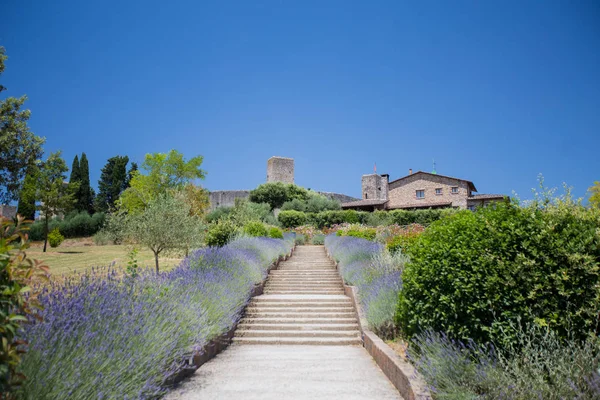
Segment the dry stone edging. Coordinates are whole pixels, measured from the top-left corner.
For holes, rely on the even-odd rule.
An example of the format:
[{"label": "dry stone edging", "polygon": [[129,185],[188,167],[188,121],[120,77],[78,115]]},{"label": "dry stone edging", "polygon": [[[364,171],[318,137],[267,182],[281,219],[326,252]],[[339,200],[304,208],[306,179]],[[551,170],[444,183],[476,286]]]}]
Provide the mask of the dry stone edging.
[{"label": "dry stone edging", "polygon": [[[177,370],[165,380],[164,387],[171,387],[176,385],[192,375],[197,369],[227,348],[231,343],[237,328],[240,323],[241,318],[225,333],[210,341],[199,350],[192,353],[186,356]],[[254,286],[248,298],[248,305],[252,298],[263,294],[264,287],[268,279],[270,272],[278,267],[279,263],[288,259],[292,256],[295,248],[295,245],[287,255],[279,257],[272,265],[268,267],[266,277],[259,283]]]},{"label": "dry stone edging", "polygon": [[[389,346],[377,335],[369,329],[365,315],[358,301],[358,289],[354,286],[344,284],[344,291],[347,296],[351,298],[353,304],[356,312],[364,347],[375,361],[379,367],[406,400],[427,400],[432,399],[431,393],[428,389],[425,381],[412,364],[404,360]],[[340,276],[339,264],[326,249],[327,255],[334,264]]]}]

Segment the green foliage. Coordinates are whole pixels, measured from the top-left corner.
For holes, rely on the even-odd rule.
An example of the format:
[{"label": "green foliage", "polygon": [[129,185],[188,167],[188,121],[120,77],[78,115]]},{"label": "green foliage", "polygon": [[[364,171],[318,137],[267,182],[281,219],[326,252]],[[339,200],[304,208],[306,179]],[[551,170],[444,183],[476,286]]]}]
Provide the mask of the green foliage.
[{"label": "green foliage", "polygon": [[367,228],[359,226],[353,226],[349,229],[345,230],[338,230],[336,234],[338,236],[350,236],[359,238],[371,241],[375,240],[377,232],[374,228]]},{"label": "green foliage", "polygon": [[238,229],[235,224],[227,220],[223,220],[225,221],[220,221],[214,224],[210,225],[206,237],[206,245],[213,247],[222,247],[228,243],[237,235]]},{"label": "green foliage", "polygon": [[95,210],[105,212],[113,210],[120,195],[129,185],[129,181],[126,169],[127,164],[130,159],[126,156],[116,156],[108,159],[106,164],[101,171],[101,176],[98,185],[98,194],[95,200]]},{"label": "green foliage", "polygon": [[270,227],[269,230],[268,236],[271,238],[279,239],[283,239],[283,233],[280,228],[274,227]]},{"label": "green foliage", "polygon": [[130,187],[125,190],[121,195],[119,199],[119,206],[130,213],[142,211],[150,202],[158,196],[172,190],[181,190],[186,186],[190,184],[196,179],[204,179],[206,173],[200,167],[203,161],[203,156],[198,156],[194,157],[187,161],[184,159],[182,154],[175,150],[172,150],[167,153],[155,153],[146,155],[142,168],[146,171],[145,175],[137,171],[134,172],[129,183]]},{"label": "green foliage", "polygon": [[571,327],[577,338],[584,338],[587,334],[598,330],[598,310],[600,306],[600,212],[566,201],[536,203],[524,208],[506,203],[479,209],[475,212],[462,211],[434,223],[406,250],[411,259],[403,274],[404,287],[400,295],[397,323],[406,335],[410,336],[427,328],[447,332],[453,337],[468,338],[483,342],[494,339],[518,317],[523,318],[525,323],[533,322],[541,326],[549,326],[564,338]]},{"label": "green foliage", "polygon": [[369,213],[366,217],[364,221],[365,224],[374,227],[392,225],[392,213],[388,211],[376,210],[376,211]]},{"label": "green foliage", "polygon": [[[42,146],[45,139],[37,136],[30,131],[28,124],[31,112],[23,107],[27,99],[26,95],[19,98],[9,97],[0,101],[0,204],[8,204],[12,201],[18,199],[22,181],[29,167],[41,158],[43,151]],[[0,47],[0,75],[4,70],[4,62],[7,58],[3,47]],[[0,85],[0,92],[6,89]]]},{"label": "green foliage", "polygon": [[295,199],[305,202],[309,199],[309,192],[303,188],[293,184],[287,184],[280,182],[274,182],[272,183],[267,183],[259,185],[258,187],[250,192],[249,199],[251,202],[258,203],[268,203],[271,209],[281,208],[285,202],[291,201]]},{"label": "green foliage", "polygon": [[232,212],[233,211],[233,207],[222,206],[216,208],[208,213],[205,218],[208,223],[214,223],[223,220],[227,219]]},{"label": "green foliage", "polygon": [[591,186],[588,190],[590,193],[589,202],[591,206],[596,208],[600,208],[600,181],[595,181],[593,186]]},{"label": "green foliage", "polygon": [[416,242],[417,238],[418,238],[418,234],[411,235],[410,233],[405,235],[401,235],[393,237],[390,241],[387,242],[386,247],[391,254],[402,253],[406,253],[407,249]]},{"label": "green foliage", "polygon": [[80,178],[79,183],[80,183],[79,187],[77,191],[76,200],[76,209],[81,211],[85,211],[91,214],[94,212],[94,198],[93,191],[90,185],[89,170],[89,166],[86,154],[82,153],[79,166],[79,170]]},{"label": "green foliage", "polygon": [[105,230],[100,230],[100,231],[96,233],[93,237],[93,242],[94,240],[95,245],[100,246],[108,245],[113,243],[111,235]]},{"label": "green foliage", "polygon": [[315,245],[324,245],[325,237],[325,235],[323,234],[315,234],[312,238],[312,244]]},{"label": "green foliage", "polygon": [[243,227],[243,231],[246,235],[254,237],[264,237],[268,235],[268,233],[267,229],[262,222],[258,221],[248,221]]},{"label": "green foliage", "polygon": [[600,377],[598,369],[598,363],[600,359],[600,342],[597,337],[590,337],[583,341],[575,340],[564,341],[548,328],[534,325],[523,326],[517,324],[501,334],[500,341],[513,344],[503,348],[479,345],[471,341],[464,343],[453,340],[445,335],[428,331],[417,335],[410,350],[411,359],[430,387],[434,387],[436,398],[445,399],[510,399],[527,400],[536,398],[553,400],[566,399],[598,399],[600,395]]},{"label": "green foliage", "polygon": [[58,247],[64,241],[64,237],[60,232],[58,228],[54,228],[48,235],[48,240],[51,247],[54,248]]},{"label": "green foliage", "polygon": [[259,204],[250,202],[244,199],[236,199],[235,204],[228,217],[232,222],[238,226],[242,226],[248,222],[253,221],[261,221],[268,224],[272,224],[276,221],[272,213],[268,204],[264,203]]},{"label": "green foliage", "polygon": [[36,195],[37,175],[38,171],[37,167],[34,163],[27,171],[20,193],[17,212],[21,216],[28,220],[35,220],[36,202]]},{"label": "green foliage", "polygon": [[156,272],[159,273],[159,255],[164,251],[179,249],[188,250],[193,244],[198,244],[202,235],[202,225],[200,219],[192,214],[190,206],[177,194],[168,193],[159,195],[148,203],[145,209],[138,213],[128,215],[125,220],[125,236],[136,243],[146,246],[154,252]]},{"label": "green foliage", "polygon": [[305,245],[307,240],[306,241],[306,236],[302,234],[297,234],[295,237],[295,244],[298,245]]},{"label": "green foliage", "polygon": [[458,211],[451,208],[444,208],[442,209],[430,209],[408,210],[395,210],[389,211],[389,216],[391,224],[397,224],[402,226],[412,224],[428,225],[433,222],[454,214]]},{"label": "green foliage", "polygon": [[316,213],[329,210],[339,210],[341,206],[339,202],[322,195],[315,192],[309,191],[309,197],[306,201],[299,198],[295,198],[289,201],[287,201],[282,205],[281,210],[294,210],[303,212]]},{"label": "green foliage", "polygon": [[[66,215],[64,219],[54,218],[49,221],[49,231],[58,228],[63,235],[68,238],[88,237],[95,234],[104,226],[106,219],[106,213],[96,213],[90,216],[86,211],[79,212],[74,211]],[[38,241],[44,239],[44,234],[45,220],[39,220],[31,225],[30,234],[31,240]]]},{"label": "green foliage", "polygon": [[278,216],[279,221],[284,228],[291,228],[303,225],[306,223],[306,215],[305,213],[293,210],[288,210],[286,211],[281,211]]},{"label": "green foliage", "polygon": [[[50,155],[46,161],[41,164],[37,178],[36,198],[40,200],[40,204],[38,208],[41,212],[46,223],[45,235],[47,238],[49,220],[55,215],[63,213],[73,205],[74,201],[72,190],[76,186],[67,187],[64,183],[66,178],[65,174],[68,170],[64,161],[61,157],[60,151]],[[47,240],[44,241],[44,253],[46,250],[46,244]]]},{"label": "green foliage", "polygon": [[22,354],[27,350],[27,342],[17,339],[17,333],[28,319],[33,317],[33,310],[40,307],[36,292],[32,290],[31,285],[33,280],[45,279],[49,269],[42,264],[27,258],[25,251],[28,247],[28,241],[26,235],[27,227],[20,216],[16,224],[12,220],[0,218],[0,335],[2,339],[0,343],[0,392],[3,398],[10,398],[10,394],[19,386],[26,377],[18,372]]},{"label": "green foliage", "polygon": [[128,260],[126,270],[127,274],[131,277],[134,278],[138,275],[138,271],[139,267],[137,258],[139,251],[136,247],[132,247],[130,251],[128,253]]}]

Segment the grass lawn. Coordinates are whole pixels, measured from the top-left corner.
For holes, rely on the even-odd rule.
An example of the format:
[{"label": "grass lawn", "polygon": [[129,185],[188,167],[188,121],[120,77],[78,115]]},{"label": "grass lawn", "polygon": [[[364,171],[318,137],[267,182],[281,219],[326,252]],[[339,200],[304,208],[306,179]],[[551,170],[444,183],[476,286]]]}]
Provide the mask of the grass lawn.
[{"label": "grass lawn", "polygon": [[[43,247],[43,243],[37,242],[33,243],[30,249],[27,250],[28,257],[41,260],[50,267],[51,273],[55,275],[60,274],[66,274],[76,272],[80,272],[86,269],[97,266],[108,266],[114,262],[116,266],[126,266],[128,259],[127,255],[131,248],[130,246],[122,245],[113,245],[97,246],[93,244],[91,238],[83,238],[81,239],[67,239],[57,248],[52,248],[48,246],[46,254],[42,252]],[[137,257],[139,267],[146,267],[154,268],[155,266],[153,253],[146,248],[140,250]],[[160,257],[159,264],[161,270],[167,270],[180,263],[181,258],[176,258]]]}]

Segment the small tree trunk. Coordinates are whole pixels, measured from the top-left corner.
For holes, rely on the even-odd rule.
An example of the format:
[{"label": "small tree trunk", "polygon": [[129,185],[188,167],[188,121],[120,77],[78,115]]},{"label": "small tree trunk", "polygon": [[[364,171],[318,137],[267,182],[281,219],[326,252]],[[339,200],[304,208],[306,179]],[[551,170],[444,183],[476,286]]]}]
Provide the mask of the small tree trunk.
[{"label": "small tree trunk", "polygon": [[159,261],[158,254],[159,254],[158,252],[154,252],[155,258],[156,273],[158,274],[159,272]]},{"label": "small tree trunk", "polygon": [[46,252],[48,237],[49,224],[48,220],[48,216],[46,214],[44,229],[45,232],[44,237],[44,243],[43,252]]}]

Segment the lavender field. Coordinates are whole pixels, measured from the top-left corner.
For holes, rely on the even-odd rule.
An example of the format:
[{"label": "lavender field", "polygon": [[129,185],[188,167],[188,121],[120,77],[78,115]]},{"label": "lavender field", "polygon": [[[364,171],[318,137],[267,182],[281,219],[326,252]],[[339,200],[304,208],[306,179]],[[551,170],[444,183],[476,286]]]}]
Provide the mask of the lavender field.
[{"label": "lavender field", "polygon": [[23,358],[22,371],[28,378],[23,389],[23,399],[44,399],[86,398],[95,399],[120,398],[157,398],[166,392],[165,380],[177,370],[185,356],[200,348],[212,339],[230,329],[238,320],[253,287],[265,277],[269,266],[281,256],[290,252],[293,246],[293,239],[273,239],[261,237],[238,239],[221,248],[204,248],[191,253],[179,266],[170,271],[158,274],[148,271],[141,272],[137,277],[122,276],[112,269],[97,269],[52,285],[44,289],[41,298],[43,310],[38,312],[44,321],[25,326],[22,337],[30,342],[29,352]]}]

